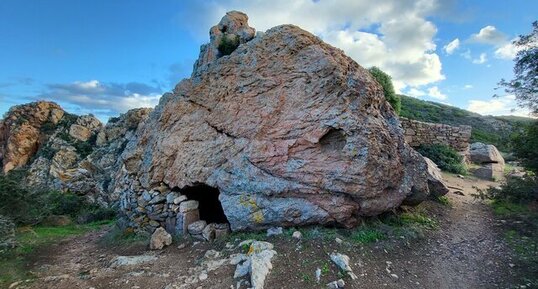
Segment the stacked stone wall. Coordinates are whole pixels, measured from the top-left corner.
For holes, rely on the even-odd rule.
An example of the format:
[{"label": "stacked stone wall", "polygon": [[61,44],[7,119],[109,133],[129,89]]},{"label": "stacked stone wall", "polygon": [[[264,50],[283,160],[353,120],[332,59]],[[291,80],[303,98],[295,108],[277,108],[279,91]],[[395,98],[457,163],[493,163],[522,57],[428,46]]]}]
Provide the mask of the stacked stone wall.
[{"label": "stacked stone wall", "polygon": [[422,122],[401,117],[400,119],[404,132],[405,141],[413,147],[417,147],[421,145],[432,144],[444,144],[449,146],[462,153],[466,154],[469,149],[469,143],[471,135],[472,127],[464,125],[456,126],[452,126],[444,124]]}]

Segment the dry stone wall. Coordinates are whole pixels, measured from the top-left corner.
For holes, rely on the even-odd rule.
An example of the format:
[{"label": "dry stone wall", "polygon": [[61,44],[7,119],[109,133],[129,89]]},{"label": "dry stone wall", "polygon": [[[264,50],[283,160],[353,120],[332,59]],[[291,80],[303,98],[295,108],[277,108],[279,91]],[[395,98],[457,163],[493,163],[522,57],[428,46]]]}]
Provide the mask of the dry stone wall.
[{"label": "dry stone wall", "polygon": [[401,117],[400,121],[404,130],[405,141],[413,147],[417,147],[424,144],[444,144],[449,146],[462,153],[468,154],[469,146],[469,142],[471,135],[472,127],[464,125],[458,126],[452,126],[444,124],[430,123],[422,122]]}]

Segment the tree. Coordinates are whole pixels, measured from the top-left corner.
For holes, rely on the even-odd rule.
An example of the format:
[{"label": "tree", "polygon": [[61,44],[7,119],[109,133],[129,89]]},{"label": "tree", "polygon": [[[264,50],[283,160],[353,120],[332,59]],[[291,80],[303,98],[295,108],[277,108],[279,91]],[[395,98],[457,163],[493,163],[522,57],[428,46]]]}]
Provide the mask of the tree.
[{"label": "tree", "polygon": [[515,135],[512,139],[512,144],[516,157],[522,160],[523,166],[532,171],[538,174],[538,121],[535,121],[527,127],[521,132]]},{"label": "tree", "polygon": [[511,94],[515,95],[516,99],[521,107],[526,107],[530,109],[532,114],[538,114],[538,20],[533,23],[533,31],[528,35],[520,35],[519,39],[515,40],[513,44],[518,51],[514,61],[515,61],[514,72],[514,79],[507,81],[503,78],[499,83],[500,86],[505,87],[505,92]]},{"label": "tree", "polygon": [[376,66],[369,68],[369,71],[371,74],[382,87],[384,92],[385,98],[391,105],[398,115],[401,109],[401,100],[399,96],[395,92],[391,77]]}]

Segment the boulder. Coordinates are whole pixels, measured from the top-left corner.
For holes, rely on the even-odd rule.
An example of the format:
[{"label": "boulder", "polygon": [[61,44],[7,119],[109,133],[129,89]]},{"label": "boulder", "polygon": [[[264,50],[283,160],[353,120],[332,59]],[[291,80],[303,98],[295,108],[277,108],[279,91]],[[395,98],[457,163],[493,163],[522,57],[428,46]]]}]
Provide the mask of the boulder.
[{"label": "boulder", "polygon": [[172,244],[172,237],[164,228],[160,227],[154,231],[154,232],[151,237],[150,242],[150,249],[153,250],[160,250],[169,245]]},{"label": "boulder", "polygon": [[478,142],[476,142],[471,144],[469,154],[470,160],[474,163],[480,164],[487,163],[498,163],[504,166],[504,159],[500,153],[494,145],[490,145]]},{"label": "boulder", "polygon": [[429,191],[431,196],[435,197],[439,197],[445,195],[449,192],[449,188],[444,181],[442,176],[441,171],[438,167],[433,161],[428,158],[424,157],[425,160],[428,166],[428,185]]},{"label": "boulder", "polygon": [[202,234],[204,229],[207,225],[207,222],[203,220],[199,220],[199,221],[194,222],[189,225],[188,226],[188,230],[189,234],[194,235],[200,235]]},{"label": "boulder", "polygon": [[[428,196],[427,164],[421,156],[406,144],[397,115],[384,97],[383,89],[368,72],[340,50],[325,43],[316,36],[293,25],[278,26],[249,40],[252,34],[240,20],[248,36],[230,55],[212,58],[202,53],[192,78],[181,81],[172,92],[164,95],[156,108],[139,128],[122,155],[123,166],[117,177],[116,188],[126,200],[160,183],[179,190],[196,185],[205,185],[219,189],[218,199],[232,230],[258,230],[276,226],[286,227],[316,224],[350,227],[357,225],[363,216],[373,216],[395,208],[412,195]],[[136,205],[122,208],[132,221],[141,216],[134,212]],[[135,183],[139,190],[131,189]],[[200,206],[200,215],[205,214]]]},{"label": "boulder", "polygon": [[502,164],[498,163],[485,163],[487,164],[483,164],[478,168],[474,169],[473,173],[476,177],[487,180],[495,181],[500,179],[503,178],[504,174],[504,167]]}]

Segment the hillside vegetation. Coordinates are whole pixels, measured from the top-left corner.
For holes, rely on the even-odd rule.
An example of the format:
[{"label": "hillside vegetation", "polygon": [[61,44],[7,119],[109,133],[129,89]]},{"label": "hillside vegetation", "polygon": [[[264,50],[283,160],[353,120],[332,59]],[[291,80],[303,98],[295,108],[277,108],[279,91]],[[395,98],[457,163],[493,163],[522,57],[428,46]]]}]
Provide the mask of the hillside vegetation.
[{"label": "hillside vegetation", "polygon": [[451,125],[468,125],[473,127],[472,131],[471,142],[482,142],[495,145],[499,149],[504,152],[511,152],[510,141],[510,137],[532,122],[530,118],[511,116],[485,116],[455,107],[430,101],[426,101],[404,95],[400,95],[401,99],[401,109],[400,116],[412,119],[426,122],[441,123]]}]

